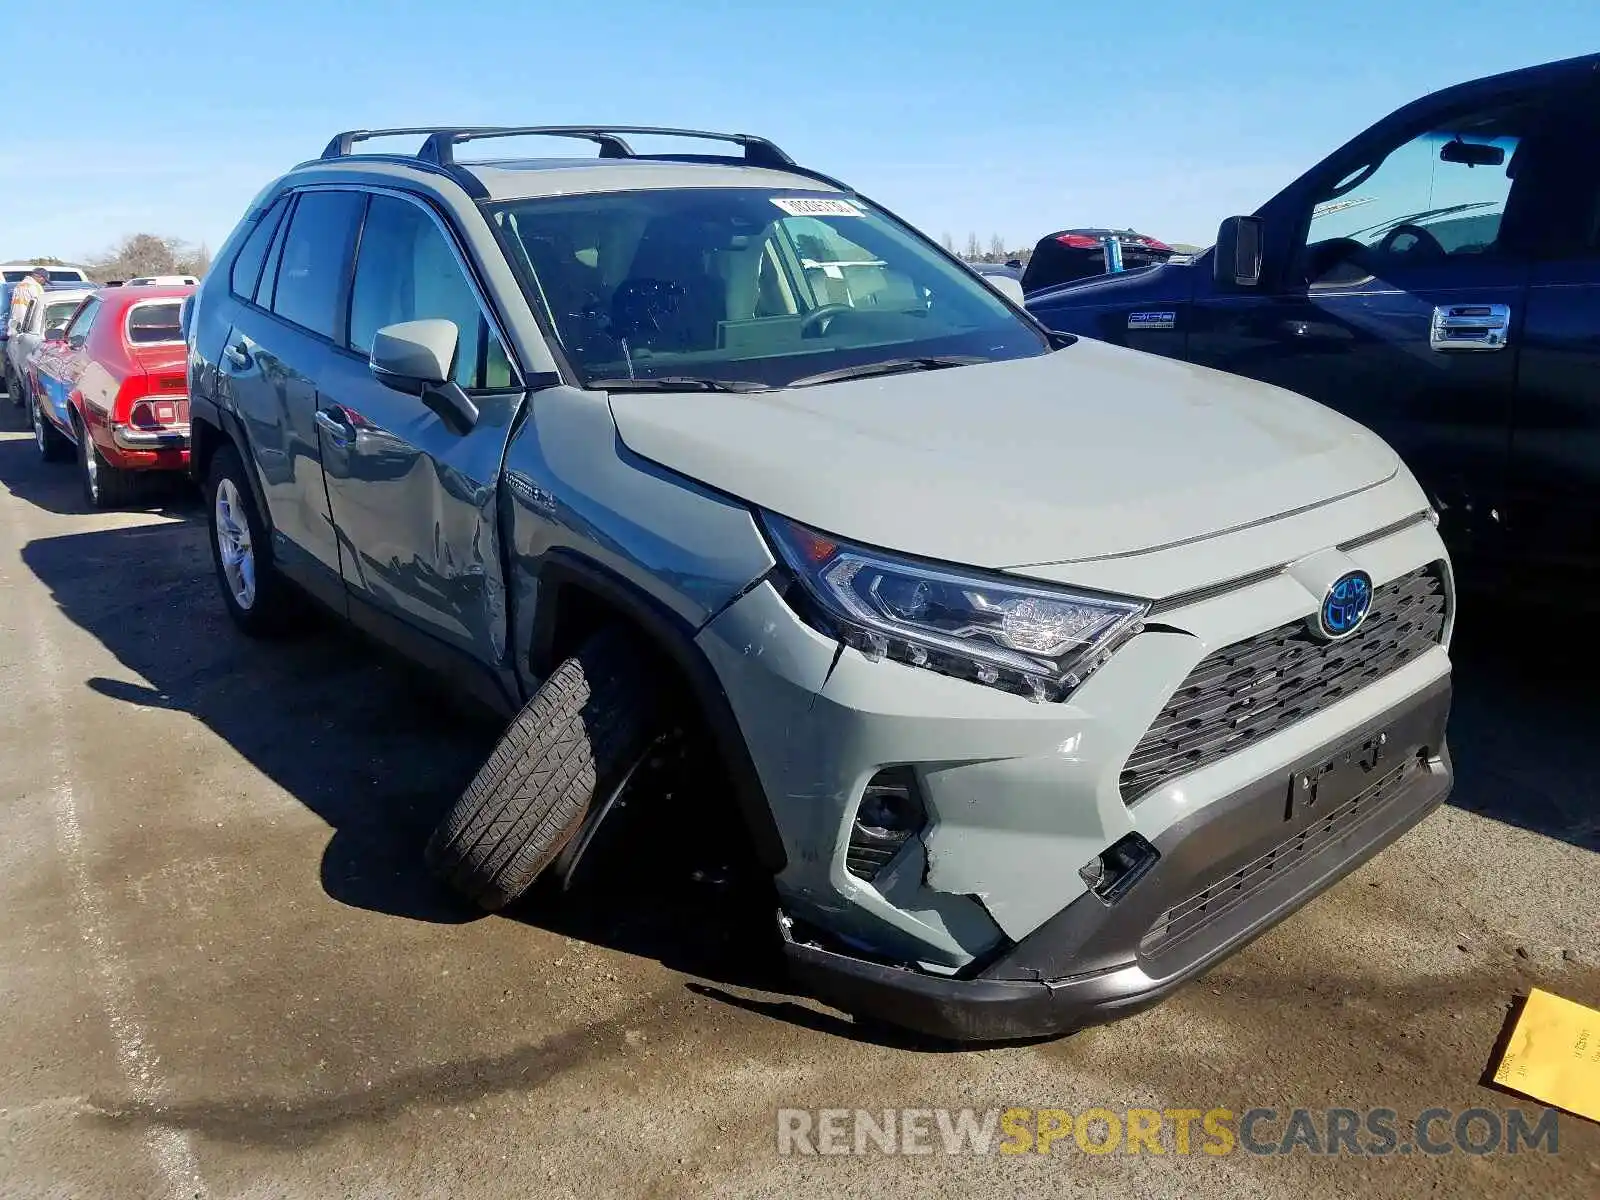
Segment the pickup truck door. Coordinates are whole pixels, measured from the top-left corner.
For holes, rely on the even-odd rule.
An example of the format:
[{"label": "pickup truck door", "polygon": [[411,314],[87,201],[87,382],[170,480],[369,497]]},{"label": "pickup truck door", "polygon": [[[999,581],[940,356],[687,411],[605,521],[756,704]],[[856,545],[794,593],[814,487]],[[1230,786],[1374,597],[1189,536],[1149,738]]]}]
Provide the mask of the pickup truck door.
[{"label": "pickup truck door", "polygon": [[[525,397],[464,255],[441,217],[419,199],[381,192],[370,195],[357,254],[346,341],[324,371],[315,419],[352,617],[416,658],[457,675],[458,681],[497,704],[517,694],[514,672],[507,669],[506,601],[499,543],[498,487],[504,452]],[[423,398],[393,389],[374,378],[367,361],[374,332],[390,323],[427,318],[451,319],[460,331],[454,378],[473,399],[479,415],[470,429],[446,419]]]},{"label": "pickup truck door", "polygon": [[1187,345],[1189,358],[1299,391],[1365,424],[1393,444],[1437,503],[1460,550],[1468,539],[1498,542],[1509,464],[1511,415],[1531,264],[1526,235],[1542,183],[1518,148],[1545,126],[1548,98],[1533,91],[1415,114],[1409,125],[1362,146],[1360,139],[1273,202],[1272,222],[1297,232],[1282,242],[1280,271],[1257,289],[1212,289],[1194,302]]},{"label": "pickup truck door", "polygon": [[1554,181],[1539,223],[1541,243],[1531,274],[1523,326],[1520,376],[1513,431],[1510,497],[1512,527],[1520,552],[1548,568],[1572,568],[1591,573],[1600,563],[1600,90],[1598,86],[1552,133],[1553,152],[1543,165]]},{"label": "pickup truck door", "polygon": [[338,355],[334,339],[342,336],[352,250],[365,197],[354,191],[312,190],[300,193],[278,225],[257,284],[246,303],[239,304],[218,361],[222,382],[243,425],[273,527],[273,552],[284,572],[342,613],[345,604],[338,545],[325,486],[316,421],[319,384]]}]

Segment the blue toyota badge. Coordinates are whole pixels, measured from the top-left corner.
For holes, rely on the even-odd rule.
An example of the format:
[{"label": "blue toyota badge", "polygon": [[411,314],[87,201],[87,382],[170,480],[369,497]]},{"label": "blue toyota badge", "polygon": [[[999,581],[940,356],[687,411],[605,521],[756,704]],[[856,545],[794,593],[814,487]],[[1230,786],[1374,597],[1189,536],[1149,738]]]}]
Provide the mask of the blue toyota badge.
[{"label": "blue toyota badge", "polygon": [[1342,575],[1330,585],[1317,614],[1317,631],[1327,640],[1338,640],[1349,636],[1357,630],[1369,612],[1373,595],[1372,580],[1366,572],[1357,570]]}]

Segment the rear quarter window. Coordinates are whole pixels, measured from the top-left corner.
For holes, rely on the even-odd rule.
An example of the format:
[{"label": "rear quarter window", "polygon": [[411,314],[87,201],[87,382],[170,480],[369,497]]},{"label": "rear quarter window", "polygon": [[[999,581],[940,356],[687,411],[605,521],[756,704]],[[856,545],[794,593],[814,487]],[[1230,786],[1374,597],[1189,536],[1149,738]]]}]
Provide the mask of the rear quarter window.
[{"label": "rear quarter window", "polygon": [[279,223],[288,204],[287,196],[278,200],[263,214],[235,257],[230,274],[230,289],[234,295],[247,300],[253,300],[266,257]]},{"label": "rear quarter window", "polygon": [[137,305],[130,310],[127,319],[127,336],[131,345],[144,345],[183,341],[180,318],[182,302],[177,300]]}]

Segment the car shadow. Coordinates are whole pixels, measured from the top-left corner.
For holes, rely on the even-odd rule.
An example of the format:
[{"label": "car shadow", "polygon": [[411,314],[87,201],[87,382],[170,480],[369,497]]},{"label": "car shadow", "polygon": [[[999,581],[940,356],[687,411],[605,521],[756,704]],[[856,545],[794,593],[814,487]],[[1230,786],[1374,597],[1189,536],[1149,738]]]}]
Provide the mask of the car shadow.
[{"label": "car shadow", "polygon": [[[311,613],[306,628],[287,638],[255,642],[235,630],[217,594],[202,505],[189,503],[171,520],[69,533],[28,542],[21,556],[67,618],[96,637],[124,670],[87,679],[83,686],[124,704],[187,712],[333,830],[320,864],[323,890],[340,903],[415,920],[459,924],[486,915],[429,875],[422,854],[428,837],[496,744],[502,723],[436,684],[431,677],[334,620]],[[541,885],[504,916],[658,961],[685,974],[740,988],[772,987],[780,981],[776,958],[750,949],[771,944],[774,909],[769,888],[737,870],[743,833],[721,784],[682,777],[681,767],[670,764],[643,771],[578,866],[567,897]],[[0,486],[50,512],[71,512],[79,489],[75,474],[38,461],[31,440],[0,440]],[[685,804],[705,819],[684,822]]]}]

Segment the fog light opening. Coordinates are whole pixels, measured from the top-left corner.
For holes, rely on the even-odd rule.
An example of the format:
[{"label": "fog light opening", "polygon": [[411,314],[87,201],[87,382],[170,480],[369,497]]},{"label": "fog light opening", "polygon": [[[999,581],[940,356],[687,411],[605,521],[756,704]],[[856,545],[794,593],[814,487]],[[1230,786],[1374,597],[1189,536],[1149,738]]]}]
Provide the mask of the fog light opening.
[{"label": "fog light opening", "polygon": [[1140,834],[1131,833],[1124,836],[1094,859],[1079,869],[1080,876],[1093,894],[1106,904],[1113,904],[1126,894],[1159,859],[1159,851]]},{"label": "fog light opening", "polygon": [[893,767],[879,772],[868,782],[856,812],[847,853],[847,869],[854,875],[870,882],[886,867],[905,843],[926,825],[926,810],[913,772],[908,767]]}]

